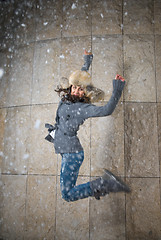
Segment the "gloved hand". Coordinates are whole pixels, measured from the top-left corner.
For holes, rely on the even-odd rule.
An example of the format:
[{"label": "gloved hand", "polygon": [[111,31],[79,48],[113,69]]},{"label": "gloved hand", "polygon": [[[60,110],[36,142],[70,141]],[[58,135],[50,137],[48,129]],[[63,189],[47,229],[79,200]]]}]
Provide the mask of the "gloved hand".
[{"label": "gloved hand", "polygon": [[117,96],[118,100],[121,96],[121,94],[125,85],[126,81],[125,83],[125,79],[120,75],[118,73],[113,81],[113,93],[115,96],[116,97]]},{"label": "gloved hand", "polygon": [[54,141],[55,131],[56,127],[50,124],[46,123],[45,124],[45,128],[49,128],[48,129],[49,134],[45,137],[45,140],[50,141],[48,142],[54,143]]},{"label": "gloved hand", "polygon": [[85,55],[92,55],[92,52],[87,52],[85,49],[84,54]]},{"label": "gloved hand", "polygon": [[49,134],[51,131],[55,130],[55,126],[51,125],[52,124],[45,123],[45,128],[49,128],[48,129]]}]

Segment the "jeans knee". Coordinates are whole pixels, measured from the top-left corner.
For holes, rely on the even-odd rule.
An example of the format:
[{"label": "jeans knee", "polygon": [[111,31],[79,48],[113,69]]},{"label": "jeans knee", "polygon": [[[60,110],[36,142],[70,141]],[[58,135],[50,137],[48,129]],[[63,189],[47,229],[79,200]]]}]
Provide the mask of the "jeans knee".
[{"label": "jeans knee", "polygon": [[66,202],[70,202],[71,201],[70,196],[66,193],[67,194],[62,193],[62,200],[63,198]]}]

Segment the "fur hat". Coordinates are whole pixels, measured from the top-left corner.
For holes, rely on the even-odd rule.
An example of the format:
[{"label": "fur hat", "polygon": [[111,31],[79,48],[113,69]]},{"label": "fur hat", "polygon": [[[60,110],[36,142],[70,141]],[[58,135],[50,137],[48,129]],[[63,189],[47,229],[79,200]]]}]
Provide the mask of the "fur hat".
[{"label": "fur hat", "polygon": [[64,77],[61,77],[59,84],[56,86],[55,91],[58,91],[60,89],[66,89],[70,87],[68,78]]},{"label": "fur hat", "polygon": [[94,85],[90,85],[86,87],[86,96],[90,98],[91,103],[101,101],[99,100],[103,100],[104,96],[104,92],[100,89],[93,86]]},{"label": "fur hat", "polygon": [[86,87],[91,84],[91,78],[90,74],[87,71],[77,70],[75,71],[70,75],[69,80],[69,84],[72,85],[78,86],[82,86]]},{"label": "fur hat", "polygon": [[104,95],[104,92],[100,89],[93,86],[91,80],[91,76],[87,71],[77,70],[76,69],[69,77],[69,81],[68,78],[62,77],[60,81],[59,86],[58,84],[55,90],[57,91],[60,89],[65,90],[71,86],[71,85],[82,86],[85,88],[85,93],[87,97],[89,97],[91,102],[96,102],[103,99]]}]

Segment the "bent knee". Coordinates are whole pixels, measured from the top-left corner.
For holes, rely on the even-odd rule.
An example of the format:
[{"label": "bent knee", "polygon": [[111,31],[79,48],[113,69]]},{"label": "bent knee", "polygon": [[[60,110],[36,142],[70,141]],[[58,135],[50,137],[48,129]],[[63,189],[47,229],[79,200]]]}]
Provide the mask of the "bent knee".
[{"label": "bent knee", "polygon": [[68,198],[64,198],[63,196],[63,200],[65,200],[66,202],[70,202],[72,201]]},{"label": "bent knee", "polygon": [[67,202],[68,202],[72,201],[69,195],[67,194],[63,194],[62,192],[62,199],[66,201]]}]

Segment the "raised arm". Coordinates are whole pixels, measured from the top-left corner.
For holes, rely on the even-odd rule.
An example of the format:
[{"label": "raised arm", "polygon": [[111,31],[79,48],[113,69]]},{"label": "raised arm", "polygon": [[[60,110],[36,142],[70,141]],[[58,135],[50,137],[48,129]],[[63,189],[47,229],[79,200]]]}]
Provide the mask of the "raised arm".
[{"label": "raised arm", "polygon": [[81,69],[83,71],[88,71],[93,59],[93,54],[91,52],[87,52],[85,49],[84,56],[84,64]]},{"label": "raised arm", "polygon": [[110,99],[106,105],[102,106],[94,106],[96,105],[85,104],[82,110],[82,115],[83,115],[85,119],[93,117],[101,117],[111,115],[115,109],[118,102],[121,96],[125,83],[125,82],[124,78],[119,75],[117,75],[115,79],[113,81],[113,90],[112,95]]}]

